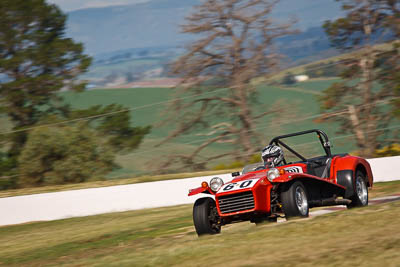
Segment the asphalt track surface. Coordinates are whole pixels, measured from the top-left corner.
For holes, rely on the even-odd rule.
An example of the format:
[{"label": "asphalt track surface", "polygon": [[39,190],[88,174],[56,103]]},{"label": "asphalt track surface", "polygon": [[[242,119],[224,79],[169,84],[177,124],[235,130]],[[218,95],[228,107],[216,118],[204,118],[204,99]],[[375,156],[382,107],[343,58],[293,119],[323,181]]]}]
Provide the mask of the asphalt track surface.
[{"label": "asphalt track surface", "polygon": [[[313,217],[338,211],[342,210],[347,209],[346,206],[333,206],[329,207],[325,207],[314,211],[310,210],[310,217]],[[374,205],[386,203],[390,202],[399,201],[400,199],[400,194],[394,194],[394,195],[382,197],[371,199],[369,199],[369,204],[367,205]]]}]

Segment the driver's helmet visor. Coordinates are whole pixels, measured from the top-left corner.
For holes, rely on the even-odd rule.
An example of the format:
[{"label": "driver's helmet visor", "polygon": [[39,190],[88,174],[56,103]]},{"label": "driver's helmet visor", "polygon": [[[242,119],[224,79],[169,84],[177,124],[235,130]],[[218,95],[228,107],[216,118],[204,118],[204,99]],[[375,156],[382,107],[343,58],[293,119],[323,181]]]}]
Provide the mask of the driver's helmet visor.
[{"label": "driver's helmet visor", "polygon": [[277,157],[278,156],[273,156],[267,155],[269,156],[264,156],[263,158],[264,162],[269,163],[273,162]]}]

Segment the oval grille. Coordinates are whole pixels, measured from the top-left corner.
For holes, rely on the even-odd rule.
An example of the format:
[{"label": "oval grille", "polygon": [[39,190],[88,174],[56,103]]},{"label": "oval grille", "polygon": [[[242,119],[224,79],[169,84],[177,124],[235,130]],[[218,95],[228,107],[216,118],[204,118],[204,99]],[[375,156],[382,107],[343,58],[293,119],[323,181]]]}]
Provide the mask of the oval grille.
[{"label": "oval grille", "polygon": [[247,191],[241,193],[222,196],[217,198],[219,199],[218,200],[220,211],[223,214],[241,211],[252,209],[254,209],[254,199],[252,191]]}]

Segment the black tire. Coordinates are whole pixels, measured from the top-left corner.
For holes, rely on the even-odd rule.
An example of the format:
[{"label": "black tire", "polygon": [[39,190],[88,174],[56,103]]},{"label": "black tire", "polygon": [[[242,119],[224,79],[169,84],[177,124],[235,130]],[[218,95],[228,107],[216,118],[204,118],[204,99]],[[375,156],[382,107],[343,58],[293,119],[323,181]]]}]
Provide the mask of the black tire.
[{"label": "black tire", "polygon": [[216,234],[220,233],[221,229],[220,220],[214,199],[206,197],[207,198],[201,198],[196,201],[193,208],[193,218],[194,224],[196,231],[199,236],[207,234]]},{"label": "black tire", "polygon": [[296,181],[289,186],[286,191],[281,192],[281,197],[282,207],[287,220],[293,217],[309,217],[309,208],[306,189],[300,181]]},{"label": "black tire", "polygon": [[368,190],[366,182],[366,178],[364,173],[360,171],[357,171],[356,174],[355,178],[353,182],[353,195],[350,199],[353,201],[351,203],[347,205],[347,208],[363,207],[368,205]]}]

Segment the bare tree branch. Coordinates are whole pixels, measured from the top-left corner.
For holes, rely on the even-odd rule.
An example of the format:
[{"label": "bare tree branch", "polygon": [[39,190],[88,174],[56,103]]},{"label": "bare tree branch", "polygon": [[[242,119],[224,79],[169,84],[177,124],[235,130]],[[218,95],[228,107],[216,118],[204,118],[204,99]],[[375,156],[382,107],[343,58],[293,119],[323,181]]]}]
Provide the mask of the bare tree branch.
[{"label": "bare tree branch", "polygon": [[[190,45],[185,54],[172,65],[171,73],[182,78],[182,82],[175,90],[176,94],[180,96],[193,92],[200,93],[207,93],[207,96],[200,97],[187,101],[177,101],[168,107],[169,115],[168,122],[177,126],[160,145],[181,135],[190,134],[201,129],[210,129],[213,135],[187,155],[171,155],[170,164],[178,161],[188,164],[194,164],[196,158],[200,158],[201,152],[212,144],[219,142],[232,142],[232,148],[240,151],[236,156],[238,160],[246,161],[246,156],[240,156],[253,153],[260,148],[260,136],[255,129],[258,120],[268,114],[268,110],[255,114],[253,105],[257,95],[257,90],[251,82],[253,79],[271,74],[275,71],[279,58],[273,47],[274,38],[293,33],[290,29],[291,24],[277,25],[273,24],[270,18],[270,14],[277,1],[273,0],[206,0],[200,5],[196,7],[194,13],[186,17],[186,24],[181,27],[184,33],[198,34],[202,37]],[[213,91],[217,88],[228,88],[223,92]]]}]

